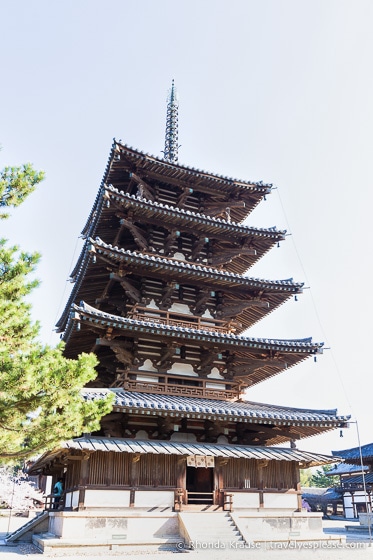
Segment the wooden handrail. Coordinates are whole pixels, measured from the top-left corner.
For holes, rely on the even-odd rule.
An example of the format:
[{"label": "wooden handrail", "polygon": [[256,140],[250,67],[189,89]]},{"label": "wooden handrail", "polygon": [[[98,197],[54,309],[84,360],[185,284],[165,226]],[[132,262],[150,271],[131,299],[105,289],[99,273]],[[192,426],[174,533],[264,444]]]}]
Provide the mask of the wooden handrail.
[{"label": "wooden handrail", "polygon": [[[196,328],[202,330],[207,330],[227,332],[227,333],[234,332],[237,328],[237,322],[233,321],[227,321],[216,319],[212,319],[194,315],[189,315],[173,311],[164,310],[151,308],[135,304],[130,310],[128,314],[134,319],[139,320],[156,322],[167,325],[176,326],[183,326],[187,328]],[[138,313],[142,311],[146,313]]]}]

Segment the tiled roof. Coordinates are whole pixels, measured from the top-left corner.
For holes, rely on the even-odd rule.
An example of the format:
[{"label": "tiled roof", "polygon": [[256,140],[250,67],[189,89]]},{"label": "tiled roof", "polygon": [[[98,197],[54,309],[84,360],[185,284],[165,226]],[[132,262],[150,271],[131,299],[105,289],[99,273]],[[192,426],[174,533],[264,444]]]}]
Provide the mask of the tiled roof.
[{"label": "tiled roof", "polygon": [[36,473],[54,457],[69,450],[74,451],[130,453],[141,454],[190,456],[196,455],[239,459],[241,458],[261,460],[290,461],[295,461],[302,466],[317,466],[333,462],[333,457],[295,449],[285,448],[221,444],[208,444],[185,442],[112,438],[90,437],[86,436],[65,442],[58,448],[45,454],[35,462],[29,472]]},{"label": "tiled roof", "polygon": [[[76,299],[83,282],[93,251],[110,257],[113,261],[124,262],[133,267],[137,266],[142,268],[151,269],[152,273],[162,271],[169,274],[174,273],[181,280],[185,278],[192,279],[205,283],[210,286],[211,282],[218,282],[221,286],[233,287],[237,286],[249,289],[265,291],[268,297],[278,294],[282,299],[271,302],[269,309],[261,310],[261,314],[265,315],[283,303],[283,299],[303,292],[303,283],[294,282],[292,278],[280,280],[268,280],[257,278],[252,278],[231,272],[223,271],[213,267],[195,264],[184,261],[169,258],[146,254],[136,251],[125,250],[104,242],[100,238],[88,239],[82,250],[76,265],[70,277],[75,283],[63,313],[57,324],[59,331],[63,330],[72,304]],[[243,319],[244,329],[248,326]]]},{"label": "tiled roof", "polygon": [[177,164],[172,164],[160,158],[149,155],[118,142],[114,139],[101,186],[112,184],[115,186],[123,181],[123,172],[133,172],[133,170],[157,182],[184,187],[209,194],[211,196],[219,196],[227,199],[236,199],[238,194],[241,201],[245,202],[245,207],[231,207],[231,216],[233,220],[241,222],[271,190],[272,186],[261,181],[244,181]]},{"label": "tiled roof", "polygon": [[326,504],[337,500],[341,500],[343,495],[343,491],[332,488],[315,488],[312,487],[308,488],[302,488],[302,497],[308,501],[310,505],[318,503],[322,503]]},{"label": "tiled roof", "polygon": [[313,343],[312,338],[287,340],[255,338],[242,336],[231,333],[219,332],[160,324],[152,321],[143,321],[120,316],[104,312],[86,304],[85,302],[80,302],[80,306],[74,304],[73,309],[75,315],[72,319],[77,320],[76,314],[79,315],[80,320],[86,320],[104,324],[115,328],[128,330],[139,331],[146,333],[161,334],[162,336],[181,337],[185,339],[202,340],[260,350],[272,350],[286,352],[303,353],[307,354],[322,353],[323,343]]},{"label": "tiled roof", "polygon": [[[351,474],[355,474],[359,472],[362,470],[360,465],[353,465],[344,462],[334,466],[329,471],[324,474],[327,476],[331,476]],[[364,471],[368,471],[368,467],[364,466]],[[339,452],[334,452],[337,453]]]},{"label": "tiled roof", "polygon": [[343,458],[347,462],[354,462],[352,463],[360,462],[360,448],[363,459],[368,459],[373,460],[373,443],[372,443],[361,446],[361,448],[357,447],[344,450],[332,451],[332,454]]},{"label": "tiled roof", "polygon": [[81,390],[85,400],[103,399],[106,395],[114,393],[115,397],[114,409],[119,408],[146,410],[158,412],[163,411],[170,413],[184,413],[192,417],[230,417],[234,420],[267,421],[280,425],[288,422],[307,423],[313,423],[332,426],[345,422],[350,418],[346,416],[337,416],[337,410],[315,410],[283,407],[275,405],[259,403],[248,401],[238,401],[232,402],[192,397],[182,397],[171,395],[163,395],[124,391],[123,389],[103,389],[94,388]]},{"label": "tiled roof", "polygon": [[281,240],[285,238],[286,230],[280,231],[274,227],[270,228],[256,228],[243,225],[233,222],[229,222],[220,218],[214,217],[199,213],[164,204],[154,201],[150,201],[139,196],[134,196],[119,190],[111,185],[104,187],[107,196],[116,200],[119,200],[131,207],[138,207],[142,209],[149,209],[157,215],[161,215],[174,216],[185,221],[193,224],[197,222],[224,231],[234,231],[245,235],[249,235],[260,237],[269,237]]},{"label": "tiled roof", "polygon": [[348,478],[344,478],[342,481],[342,485],[361,485],[365,483],[368,484],[373,484],[373,473],[366,473],[368,474],[364,474],[364,478],[360,473],[360,475],[352,476]]},{"label": "tiled roof", "polygon": [[293,293],[299,293],[303,286],[303,283],[295,283],[292,278],[281,280],[266,280],[258,278],[252,278],[229,272],[220,270],[213,267],[202,265],[198,265],[184,261],[160,256],[146,254],[136,251],[132,251],[107,244],[99,238],[94,239],[90,239],[91,248],[105,250],[117,255],[120,260],[130,259],[130,262],[136,262],[140,261],[146,263],[150,266],[159,267],[160,264],[166,270],[171,267],[177,269],[204,276],[229,283],[234,283],[262,289],[283,290],[290,291]]},{"label": "tiled roof", "polygon": [[[212,182],[218,184],[234,185],[235,187],[246,188],[251,190],[254,188],[261,189],[267,193],[271,190],[272,184],[261,181],[245,181],[199,169],[178,164],[174,164],[151,154],[141,151],[122,143],[122,141],[114,139],[110,156],[109,155],[108,167],[114,154],[119,154],[120,152],[125,155],[134,159],[146,161],[150,165],[154,165],[168,169],[173,170],[177,169],[178,171],[183,173],[187,176],[198,176],[199,179],[204,179]],[[105,175],[106,176],[109,168],[107,168]]]}]

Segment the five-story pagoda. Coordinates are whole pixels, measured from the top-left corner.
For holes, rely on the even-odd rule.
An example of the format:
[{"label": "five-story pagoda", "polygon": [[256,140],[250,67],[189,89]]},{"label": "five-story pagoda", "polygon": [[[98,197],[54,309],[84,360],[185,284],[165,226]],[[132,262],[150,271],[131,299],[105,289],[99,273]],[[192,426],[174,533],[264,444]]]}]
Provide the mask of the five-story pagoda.
[{"label": "five-story pagoda", "polygon": [[[299,468],[328,462],[328,458],[296,449],[295,441],[344,425],[348,418],[335,415],[337,411],[309,410],[249,402],[243,398],[246,389],[322,352],[322,345],[309,339],[297,340],[260,339],[241,334],[293,296],[302,293],[302,284],[287,280],[265,280],[249,277],[249,268],[286,236],[276,228],[258,229],[242,223],[271,190],[271,184],[235,180],[177,164],[177,100],[173,85],[168,106],[164,159],[150,156],[114,140],[103,180],[83,232],[86,241],[71,278],[75,284],[58,326],[66,343],[66,356],[73,358],[82,352],[95,352],[99,361],[96,380],[84,390],[84,399],[101,399],[108,393],[115,393],[114,411],[102,420],[100,432],[69,441],[40,458],[33,471],[65,477],[65,511],[104,507],[155,507],[184,508],[191,504],[223,505],[228,494],[236,507],[255,508],[300,509]],[[288,447],[273,447],[287,442]]]}]

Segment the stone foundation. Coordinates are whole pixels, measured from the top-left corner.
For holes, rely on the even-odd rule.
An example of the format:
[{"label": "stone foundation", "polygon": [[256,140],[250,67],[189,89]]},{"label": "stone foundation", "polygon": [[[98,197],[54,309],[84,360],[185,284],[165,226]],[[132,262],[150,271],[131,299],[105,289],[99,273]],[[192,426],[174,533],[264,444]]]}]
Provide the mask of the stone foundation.
[{"label": "stone foundation", "polygon": [[[327,535],[323,532],[322,521],[322,513],[294,512],[282,512],[273,510],[265,512],[235,511],[231,515],[237,527],[244,539],[247,543],[254,542],[309,541],[330,540],[332,535]],[[337,538],[341,541],[342,536]]]}]

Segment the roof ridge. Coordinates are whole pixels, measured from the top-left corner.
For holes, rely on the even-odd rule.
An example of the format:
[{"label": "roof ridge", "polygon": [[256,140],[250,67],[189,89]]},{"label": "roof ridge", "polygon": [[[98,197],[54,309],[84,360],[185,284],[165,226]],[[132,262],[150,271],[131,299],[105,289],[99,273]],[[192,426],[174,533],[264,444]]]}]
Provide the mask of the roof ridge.
[{"label": "roof ridge", "polygon": [[254,232],[270,232],[285,235],[288,230],[278,230],[275,225],[267,228],[261,228],[244,225],[234,221],[229,221],[219,218],[198,212],[195,212],[191,210],[187,210],[159,202],[149,200],[144,197],[123,192],[111,184],[103,186],[107,190],[120,194],[123,198],[127,198],[136,201],[145,203],[149,206],[157,207],[175,212],[175,213],[190,216],[194,216],[200,218],[230,227],[235,227]]},{"label": "roof ridge", "polygon": [[294,287],[302,288],[305,283],[295,283],[292,278],[281,280],[267,280],[259,278],[252,278],[228,271],[222,271],[216,268],[206,265],[194,264],[184,261],[172,258],[166,256],[152,255],[138,251],[132,251],[128,249],[125,249],[105,243],[101,238],[97,237],[95,239],[89,238],[88,240],[91,244],[95,244],[113,251],[135,257],[142,258],[145,260],[160,262],[167,264],[176,264],[182,268],[200,271],[204,271],[208,273],[217,274],[221,276],[246,280],[263,284],[280,285],[287,285],[291,284]]}]

